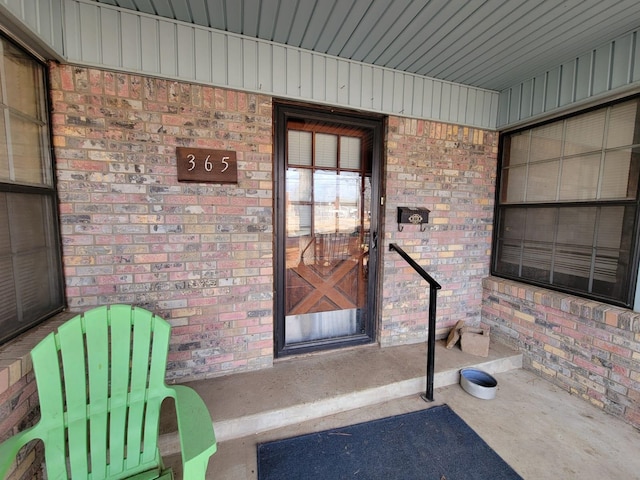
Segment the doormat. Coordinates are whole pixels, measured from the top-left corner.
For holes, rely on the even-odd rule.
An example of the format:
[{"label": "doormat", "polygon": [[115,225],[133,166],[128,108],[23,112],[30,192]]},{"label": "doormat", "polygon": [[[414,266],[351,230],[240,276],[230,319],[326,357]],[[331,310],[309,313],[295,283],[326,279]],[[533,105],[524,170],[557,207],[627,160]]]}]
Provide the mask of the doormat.
[{"label": "doormat", "polygon": [[258,465],[258,480],[335,480],[339,479],[386,480],[461,480],[501,480],[522,478],[459,417],[446,404],[419,411],[311,434],[259,444],[257,449]]}]

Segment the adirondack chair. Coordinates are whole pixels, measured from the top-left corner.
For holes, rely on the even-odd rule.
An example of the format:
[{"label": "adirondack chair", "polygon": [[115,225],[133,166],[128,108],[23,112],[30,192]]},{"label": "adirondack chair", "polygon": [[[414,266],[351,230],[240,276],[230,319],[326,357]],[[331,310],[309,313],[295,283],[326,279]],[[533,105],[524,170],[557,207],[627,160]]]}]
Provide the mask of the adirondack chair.
[{"label": "adirondack chair", "polygon": [[4,478],[20,448],[33,439],[40,439],[44,442],[45,466],[49,479],[116,479],[133,478],[143,480],[173,478],[173,473],[164,467],[157,444],[161,402],[168,397],[174,398],[179,431],[183,466],[183,479],[204,479],[209,459],[217,449],[211,418],[201,397],[191,388],[179,385],[166,386],[165,372],[171,325],[145,309],[123,305],[115,305],[108,307],[98,307],[71,319],[41,341],[31,352],[40,402],[41,418],[36,425],[17,434],[0,444],[0,478]]}]

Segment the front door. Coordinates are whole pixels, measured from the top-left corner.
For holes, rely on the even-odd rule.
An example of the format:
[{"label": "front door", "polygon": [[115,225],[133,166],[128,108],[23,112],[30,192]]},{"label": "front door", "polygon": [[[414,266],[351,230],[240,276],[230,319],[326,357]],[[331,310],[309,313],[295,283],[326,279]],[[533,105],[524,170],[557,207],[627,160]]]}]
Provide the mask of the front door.
[{"label": "front door", "polygon": [[356,118],[352,116],[283,105],[278,105],[276,118],[277,200],[277,244],[276,354],[280,355],[370,342],[373,338],[376,268],[377,207],[379,203],[378,173],[381,124],[379,120]]}]

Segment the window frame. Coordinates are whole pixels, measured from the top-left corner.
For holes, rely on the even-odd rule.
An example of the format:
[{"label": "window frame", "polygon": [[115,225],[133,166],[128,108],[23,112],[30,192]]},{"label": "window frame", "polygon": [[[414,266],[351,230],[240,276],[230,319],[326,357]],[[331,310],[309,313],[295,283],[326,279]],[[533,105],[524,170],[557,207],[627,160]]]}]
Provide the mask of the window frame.
[{"label": "window frame", "polygon": [[[24,333],[64,310],[66,306],[58,196],[52,135],[47,66],[43,61],[15,42],[0,31],[0,39],[3,43],[2,54],[2,77],[0,77],[2,92],[0,114],[6,119],[12,115],[22,116],[19,112],[11,114],[12,108],[4,98],[6,94],[5,47],[8,44],[30,61],[33,69],[39,69],[35,85],[38,90],[35,94],[36,110],[36,117],[29,119],[39,126],[40,152],[40,181],[33,183],[11,179],[0,179],[0,195],[34,195],[40,197],[43,215],[43,244],[33,255],[47,255],[47,286],[49,290],[49,300],[47,306],[38,305],[35,310],[24,312],[24,305],[20,304],[21,293],[15,293],[12,299],[15,303],[16,315],[15,319],[7,319],[7,324],[3,324],[0,333],[0,345],[4,344]],[[16,276],[20,271],[11,270],[7,279],[13,282],[15,292],[20,292]],[[11,131],[11,124],[5,126],[0,133],[8,144],[14,140],[7,137]],[[29,254],[18,253],[13,247],[9,254],[11,258],[23,257],[29,258]],[[6,328],[12,321],[16,322],[15,328]],[[11,155],[10,150],[6,150],[7,155]],[[7,221],[12,222],[11,218],[7,217]],[[31,118],[23,115],[24,119]]]},{"label": "window frame", "polygon": [[[572,118],[634,100],[637,102],[636,119],[636,127],[633,134],[634,142],[630,148],[632,156],[640,154],[640,93],[588,108],[510,130],[500,132],[494,208],[494,227],[490,265],[491,275],[574,295],[625,308],[633,308],[637,289],[638,264],[640,259],[640,180],[635,178],[635,199],[601,199],[582,201],[564,201],[557,198],[553,201],[522,202],[507,201],[506,189],[504,183],[505,162],[508,158],[511,138],[517,134],[555,123],[564,122]],[[559,213],[563,208],[598,208],[620,206],[633,208],[633,225],[627,235],[631,242],[628,249],[618,249],[627,253],[628,267],[623,279],[625,291],[618,299],[609,296],[563,285],[540,281],[522,276],[522,263],[519,274],[510,274],[499,268],[501,249],[500,244],[506,236],[501,235],[502,223],[508,210],[518,208],[522,209],[557,208]],[[638,172],[631,165],[629,177]],[[622,222],[621,239],[627,230]],[[593,271],[588,279],[590,286],[594,279]],[[528,240],[523,234],[521,242],[522,247]],[[565,143],[566,139],[564,132],[561,141]],[[606,152],[607,148],[603,146],[601,151]],[[595,248],[593,242],[590,248]],[[549,277],[553,277],[552,270]],[[552,247],[556,248],[557,242]]]}]

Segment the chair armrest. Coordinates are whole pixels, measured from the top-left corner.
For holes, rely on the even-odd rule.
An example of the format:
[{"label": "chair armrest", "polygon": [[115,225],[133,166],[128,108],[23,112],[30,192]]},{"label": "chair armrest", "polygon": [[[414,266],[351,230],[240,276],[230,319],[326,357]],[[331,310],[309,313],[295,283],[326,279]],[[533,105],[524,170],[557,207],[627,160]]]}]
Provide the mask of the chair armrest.
[{"label": "chair armrest", "polygon": [[175,385],[171,387],[175,393],[175,404],[183,464],[186,471],[189,462],[204,463],[205,469],[210,456],[216,452],[217,446],[212,421],[208,409],[200,396],[192,388],[182,385]]},{"label": "chair armrest", "polygon": [[20,449],[32,440],[39,438],[37,434],[38,429],[38,425],[35,425],[9,438],[0,444],[0,478],[6,478],[7,473],[12,464],[16,461],[16,457]]}]

